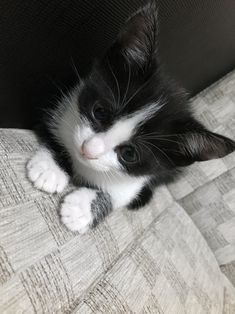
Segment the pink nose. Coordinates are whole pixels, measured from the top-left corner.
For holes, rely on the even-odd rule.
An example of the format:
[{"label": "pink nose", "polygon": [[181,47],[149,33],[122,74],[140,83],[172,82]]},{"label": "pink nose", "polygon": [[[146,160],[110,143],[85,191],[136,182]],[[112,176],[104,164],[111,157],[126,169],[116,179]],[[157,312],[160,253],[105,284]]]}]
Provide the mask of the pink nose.
[{"label": "pink nose", "polygon": [[89,148],[88,150],[87,147],[85,143],[85,142],[82,144],[81,151],[82,156],[86,158],[87,159],[97,159],[97,157],[91,156],[93,155],[89,152]]},{"label": "pink nose", "polygon": [[84,141],[81,148],[81,153],[83,156],[84,157],[88,159],[98,159],[98,157],[104,153],[104,144],[102,140],[96,137],[93,138],[87,141]]}]

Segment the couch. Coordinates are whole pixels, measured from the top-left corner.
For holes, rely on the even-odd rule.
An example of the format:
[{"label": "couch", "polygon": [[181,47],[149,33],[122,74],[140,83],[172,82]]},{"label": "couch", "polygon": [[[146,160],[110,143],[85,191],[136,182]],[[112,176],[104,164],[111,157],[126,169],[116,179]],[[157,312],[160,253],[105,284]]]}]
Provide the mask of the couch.
[{"label": "couch", "polygon": [[[0,218],[0,314],[38,313],[43,314],[89,313],[178,314],[235,314],[235,153],[220,160],[198,163],[186,169],[184,175],[175,183],[157,188],[152,203],[135,213],[124,208],[111,214],[102,224],[83,235],[68,231],[59,221],[58,210],[62,195],[49,195],[34,189],[26,176],[25,165],[39,145],[32,128],[35,116],[35,108],[52,96],[59,81],[59,87],[73,82],[71,61],[82,73],[86,73],[94,56],[101,55],[112,41],[127,15],[134,11],[143,1],[73,1],[70,6],[59,0],[46,1],[10,0],[1,2],[0,32],[1,36],[0,51]],[[196,115],[210,129],[235,139],[235,72],[230,70],[235,67],[235,47],[233,39],[235,17],[235,3],[228,0],[182,0],[174,1],[159,1],[161,27],[159,49],[168,70],[189,90]],[[78,44],[83,40],[82,50]]]},{"label": "couch", "polygon": [[[235,312],[235,154],[231,154],[223,159],[195,164],[189,168],[178,182],[158,188],[150,205],[136,212],[131,212],[126,209],[114,212],[107,220],[83,236],[69,231],[59,221],[57,211],[61,196],[47,194],[34,189],[26,177],[25,165],[38,146],[37,140],[32,131],[15,129],[0,129],[0,136],[0,309],[0,313],[83,313],[176,313],[231,314]],[[198,116],[209,128],[235,138],[235,72],[234,71],[195,97],[192,101]]]}]

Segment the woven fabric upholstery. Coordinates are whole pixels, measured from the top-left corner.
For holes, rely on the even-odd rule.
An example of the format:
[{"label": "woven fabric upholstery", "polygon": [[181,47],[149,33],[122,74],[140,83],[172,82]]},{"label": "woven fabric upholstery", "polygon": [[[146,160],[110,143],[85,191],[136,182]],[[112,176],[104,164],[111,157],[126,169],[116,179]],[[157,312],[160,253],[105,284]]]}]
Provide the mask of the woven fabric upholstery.
[{"label": "woven fabric upholstery", "polygon": [[[235,152],[222,159],[195,164],[191,167],[187,169],[185,175],[176,183],[169,186],[170,192],[191,217],[204,236],[211,248],[214,252],[220,265],[224,265],[235,261]],[[198,117],[209,129],[229,137],[235,140],[235,72],[232,72],[220,81],[198,95],[193,101],[195,112]]]},{"label": "woven fabric upholstery", "polygon": [[[32,132],[23,130],[4,129],[0,131],[0,313],[145,313],[230,314],[235,313],[235,291],[231,283],[234,279],[234,244],[235,212],[234,208],[235,186],[234,168],[235,164],[235,154],[221,160],[197,164],[189,168],[179,182],[167,187],[163,186],[157,189],[153,200],[149,206],[137,212],[130,212],[125,209],[115,212],[103,223],[93,230],[84,235],[70,232],[60,224],[57,212],[62,195],[48,195],[33,188],[25,175],[25,164],[39,146]],[[234,91],[235,73],[232,73],[220,82],[202,93],[193,100],[199,117],[211,128],[231,137],[235,137],[234,128]],[[219,269],[220,264],[224,273],[232,280],[230,282]]]}]

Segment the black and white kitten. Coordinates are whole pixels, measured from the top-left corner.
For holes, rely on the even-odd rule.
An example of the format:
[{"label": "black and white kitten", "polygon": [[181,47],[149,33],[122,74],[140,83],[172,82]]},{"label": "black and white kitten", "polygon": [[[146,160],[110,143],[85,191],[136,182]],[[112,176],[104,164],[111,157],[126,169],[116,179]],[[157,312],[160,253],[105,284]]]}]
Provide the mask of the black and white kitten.
[{"label": "black and white kitten", "polygon": [[55,110],[50,112],[50,118],[45,119],[40,127],[40,134],[44,144],[27,165],[28,176],[36,188],[51,193],[62,192],[68,184],[70,176],[78,182],[76,189],[65,197],[61,206],[61,219],[68,229],[83,233],[100,222],[114,209],[126,206],[130,209],[136,209],[148,203],[156,186],[173,180],[181,168],[194,162],[223,157],[235,150],[235,142],[223,136],[210,132],[193,118],[185,94],[163,74],[158,59],[156,46],[157,38],[157,17],[155,5],[149,4],[130,18],[114,43],[102,60],[96,62],[90,74],[69,93],[63,97]]}]

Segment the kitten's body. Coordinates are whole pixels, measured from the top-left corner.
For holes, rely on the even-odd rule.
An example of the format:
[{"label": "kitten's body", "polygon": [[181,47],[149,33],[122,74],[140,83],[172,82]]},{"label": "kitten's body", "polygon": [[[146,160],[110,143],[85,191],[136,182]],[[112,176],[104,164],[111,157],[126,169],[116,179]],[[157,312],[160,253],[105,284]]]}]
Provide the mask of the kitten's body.
[{"label": "kitten's body", "polygon": [[79,187],[65,198],[61,210],[62,221],[69,229],[84,232],[90,227],[98,223],[114,209],[126,206],[131,209],[137,209],[150,201],[154,187],[174,179],[182,166],[186,166],[194,162],[222,157],[235,150],[235,143],[225,137],[209,132],[193,118],[185,94],[165,76],[161,69],[157,56],[156,45],[157,26],[155,5],[149,5],[128,20],[118,38],[102,60],[95,64],[89,76],[79,83],[68,95],[63,97],[57,108],[50,112],[50,117],[44,120],[39,129],[40,136],[44,145],[28,164],[28,176],[36,187],[51,193],[60,192],[67,186],[70,174]]}]

